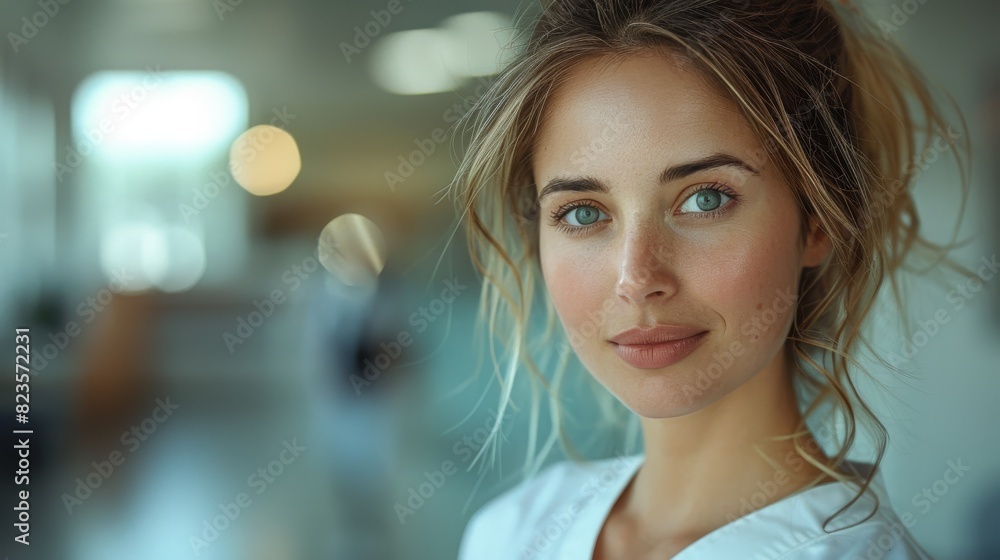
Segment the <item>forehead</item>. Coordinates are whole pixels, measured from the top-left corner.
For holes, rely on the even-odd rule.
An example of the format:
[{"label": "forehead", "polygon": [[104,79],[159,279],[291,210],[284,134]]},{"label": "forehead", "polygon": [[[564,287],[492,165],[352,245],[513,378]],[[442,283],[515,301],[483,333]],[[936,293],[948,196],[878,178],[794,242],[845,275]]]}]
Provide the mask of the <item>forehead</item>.
[{"label": "forehead", "polygon": [[678,59],[662,54],[650,52],[624,58],[603,56],[590,58],[574,66],[548,99],[534,147],[533,162],[536,186],[556,175],[598,174],[602,168],[612,165],[619,171],[624,167],[640,173],[654,159],[659,170],[665,163],[699,158],[715,152],[725,152],[747,158],[759,147],[756,137],[736,105],[718,92],[692,67],[678,64]]}]

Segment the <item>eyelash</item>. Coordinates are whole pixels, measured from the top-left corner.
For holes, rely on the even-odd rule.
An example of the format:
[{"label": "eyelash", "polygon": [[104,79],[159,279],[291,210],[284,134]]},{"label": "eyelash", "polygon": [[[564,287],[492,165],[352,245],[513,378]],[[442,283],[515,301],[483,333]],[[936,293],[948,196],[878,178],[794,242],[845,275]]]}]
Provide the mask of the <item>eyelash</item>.
[{"label": "eyelash", "polygon": [[[726,213],[740,201],[742,195],[737,194],[731,187],[723,183],[710,183],[702,186],[689,194],[684,200],[686,201],[700,192],[707,190],[714,190],[727,196],[732,199],[719,208],[708,212],[685,212],[699,219],[711,219],[716,218]],[[600,209],[595,202],[588,200],[576,200],[568,203],[551,212],[550,225],[555,227],[558,231],[570,234],[581,234],[597,226],[600,222],[586,226],[570,226],[562,223],[562,219],[575,208],[583,206],[588,206]]]}]

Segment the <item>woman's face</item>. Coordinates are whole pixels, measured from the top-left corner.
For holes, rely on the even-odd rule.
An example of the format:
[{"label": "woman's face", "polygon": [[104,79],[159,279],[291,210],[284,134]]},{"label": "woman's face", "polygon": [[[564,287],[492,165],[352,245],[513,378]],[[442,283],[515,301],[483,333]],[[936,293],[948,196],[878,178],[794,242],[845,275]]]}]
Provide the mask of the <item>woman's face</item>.
[{"label": "woman's face", "polygon": [[[827,251],[825,238],[818,233],[801,243],[799,213],[793,194],[734,104],[717,94],[695,74],[660,55],[651,54],[603,66],[597,57],[575,67],[549,100],[533,153],[533,171],[540,208],[540,258],[546,286],[576,353],[596,379],[638,415],[653,419],[687,414],[716,401],[768,367],[781,367],[781,351],[793,318],[801,268],[819,264]],[[642,344],[644,333],[655,340],[687,338],[664,344]],[[631,329],[640,329],[636,338],[617,336]],[[643,330],[658,325],[674,325],[676,329]]]}]

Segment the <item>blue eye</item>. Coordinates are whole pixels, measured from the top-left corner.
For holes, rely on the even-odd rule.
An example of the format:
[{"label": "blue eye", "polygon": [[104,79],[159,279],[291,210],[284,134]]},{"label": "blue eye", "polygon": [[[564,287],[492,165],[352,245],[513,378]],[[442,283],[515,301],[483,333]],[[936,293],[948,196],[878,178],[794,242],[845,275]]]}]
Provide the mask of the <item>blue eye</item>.
[{"label": "blue eye", "polygon": [[736,194],[730,191],[727,192],[718,186],[711,186],[699,190],[688,197],[684,202],[679,209],[679,213],[704,214],[710,214],[720,212],[727,208],[727,203],[738,198]]},{"label": "blue eye", "polygon": [[568,233],[581,233],[591,229],[609,216],[593,202],[583,200],[569,203],[552,212],[550,225],[556,226],[558,230]]},{"label": "blue eye", "polygon": [[595,207],[586,205],[574,207],[564,215],[570,225],[578,227],[583,227],[591,225],[597,222],[603,213]]}]

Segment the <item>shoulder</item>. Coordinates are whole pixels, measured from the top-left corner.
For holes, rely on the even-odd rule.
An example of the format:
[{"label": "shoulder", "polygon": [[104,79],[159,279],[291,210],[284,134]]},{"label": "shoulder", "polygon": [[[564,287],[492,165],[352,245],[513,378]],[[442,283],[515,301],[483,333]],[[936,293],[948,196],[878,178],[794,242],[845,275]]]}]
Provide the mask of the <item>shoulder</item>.
[{"label": "shoulder", "polygon": [[881,473],[876,473],[870,486],[862,493],[857,483],[827,483],[798,493],[751,513],[724,527],[706,539],[703,546],[721,555],[722,551],[733,554],[743,550],[743,557],[759,560],[837,560],[844,558],[891,560],[931,560],[930,556],[915,539],[910,530],[917,521],[911,513],[899,517],[893,508],[883,483]]},{"label": "shoulder", "polygon": [[[848,558],[877,558],[881,560],[931,560],[930,556],[915,539],[909,528],[917,523],[911,514],[907,514],[901,519],[892,506],[879,473],[872,485],[871,492],[865,493],[862,499],[849,506],[843,517],[833,519],[826,531],[822,527],[825,515],[807,515],[806,525],[811,525],[813,529],[799,533],[810,537],[801,540],[785,554],[777,557],[786,560],[801,559],[818,560]],[[828,493],[817,492],[812,494],[823,507],[824,514],[844,506],[844,500],[854,496],[854,488],[849,488],[845,485],[830,486]],[[877,500],[871,499],[873,494],[877,495]]]},{"label": "shoulder", "polygon": [[618,460],[613,458],[581,463],[565,460],[548,465],[536,475],[523,481],[492,499],[474,513],[467,524],[462,537],[458,560],[484,560],[492,558],[509,558],[511,550],[517,547],[527,547],[541,526],[549,519],[585,495],[587,486]]},{"label": "shoulder", "polygon": [[877,558],[881,560],[931,560],[931,557],[916,540],[905,524],[884,504],[877,514],[867,521],[823,535],[780,557],[787,560],[801,559]]}]

